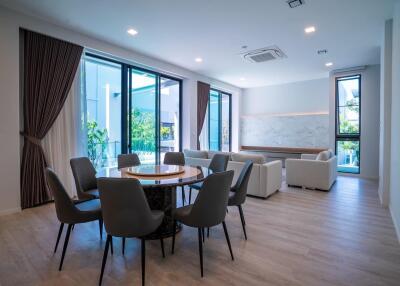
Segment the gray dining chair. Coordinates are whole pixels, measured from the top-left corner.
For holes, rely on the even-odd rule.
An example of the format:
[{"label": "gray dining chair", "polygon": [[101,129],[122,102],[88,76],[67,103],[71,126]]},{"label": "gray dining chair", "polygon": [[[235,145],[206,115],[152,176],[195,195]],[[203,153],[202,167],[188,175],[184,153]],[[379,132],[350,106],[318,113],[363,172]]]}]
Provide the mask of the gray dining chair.
[{"label": "gray dining chair", "polygon": [[252,161],[248,160],[243,167],[239,176],[234,186],[232,187],[229,195],[228,206],[237,206],[239,210],[242,226],[245,238],[247,241],[247,235],[245,225],[245,221],[243,212],[242,207],[246,199],[248,183],[253,165]]},{"label": "gray dining chair", "polygon": [[[166,165],[175,165],[184,166],[185,164],[185,158],[184,153],[180,152],[166,152],[164,156],[164,161],[162,162]],[[186,201],[184,186],[181,186],[182,196],[182,205],[185,205],[185,199]]]},{"label": "gray dining chair", "polygon": [[118,157],[117,162],[118,160],[118,169],[135,166],[137,166],[141,164],[140,160],[137,154],[135,153],[132,153],[128,154],[119,154]]},{"label": "gray dining chair", "polygon": [[[212,227],[222,223],[232,261],[234,258],[230,242],[229,236],[225,222],[226,210],[228,203],[228,197],[234,173],[233,170],[229,171],[211,174],[206,178],[198,195],[195,200],[194,204],[175,209],[173,213],[174,223],[174,230],[176,227],[177,221],[178,221],[187,226],[198,228],[198,237],[201,275],[203,278],[203,246],[204,228]],[[175,232],[172,239],[172,254],[174,253],[175,239]]]},{"label": "gray dining chair", "polygon": [[[215,154],[212,158],[210,163],[209,168],[213,173],[226,171],[227,165],[229,160],[229,156],[224,154]],[[198,182],[200,183],[193,184],[189,186],[189,204],[191,203],[192,189],[200,190],[202,187],[203,182]]]},{"label": "gray dining chair", "polygon": [[[161,224],[164,217],[164,212],[150,209],[143,190],[139,180],[132,178],[99,178],[98,180],[100,199],[102,206],[103,217],[107,238],[102,263],[99,285],[101,284],[105,267],[110,243],[112,243],[112,237],[133,238],[137,238],[141,239],[142,286],[145,282],[145,244],[146,236],[154,232]],[[163,238],[160,239],[163,256],[164,256],[164,249]]]},{"label": "gray dining chair", "polygon": [[49,167],[45,171],[46,180],[50,190],[54,198],[55,206],[57,217],[60,222],[60,226],[54,251],[56,253],[59,241],[63,230],[64,224],[68,224],[68,227],[64,243],[59,269],[61,271],[70,236],[71,231],[74,225],[77,224],[99,220],[100,238],[102,238],[102,228],[103,224],[102,219],[102,214],[100,202],[98,199],[94,199],[74,201],[70,198],[58,177]]},{"label": "gray dining chair", "polygon": [[73,158],[70,160],[70,164],[74,178],[78,197],[80,199],[93,199],[99,197],[97,186],[96,170],[90,160],[86,157],[79,157],[77,158]]}]

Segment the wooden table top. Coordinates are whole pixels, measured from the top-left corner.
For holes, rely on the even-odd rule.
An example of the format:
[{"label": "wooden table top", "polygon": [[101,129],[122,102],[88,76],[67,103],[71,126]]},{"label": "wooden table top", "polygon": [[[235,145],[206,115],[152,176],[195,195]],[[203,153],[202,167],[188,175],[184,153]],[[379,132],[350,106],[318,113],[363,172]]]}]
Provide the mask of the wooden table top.
[{"label": "wooden table top", "polygon": [[[194,166],[186,166],[181,166],[180,172],[169,175],[152,175],[148,174],[140,175],[134,175],[131,170],[137,170],[131,168],[133,167],[119,169],[115,167],[113,168],[105,168],[101,170],[97,173],[97,177],[120,178],[134,178],[138,179],[144,188],[159,187],[172,187],[179,186],[188,185],[203,181],[208,175],[212,173],[210,169],[202,167]],[[149,166],[145,168],[156,170],[158,166],[164,166],[162,165],[141,165],[144,166]]]}]

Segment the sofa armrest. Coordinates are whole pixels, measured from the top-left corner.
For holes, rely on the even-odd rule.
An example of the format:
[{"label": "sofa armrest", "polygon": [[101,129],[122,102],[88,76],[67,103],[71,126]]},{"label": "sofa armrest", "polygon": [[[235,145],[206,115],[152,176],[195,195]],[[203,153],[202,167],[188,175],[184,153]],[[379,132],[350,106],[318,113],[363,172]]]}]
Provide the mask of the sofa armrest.
[{"label": "sofa armrest", "polygon": [[282,178],[282,162],[281,160],[278,160],[270,162],[260,165],[260,186],[266,194],[265,197],[267,197],[281,188]]}]

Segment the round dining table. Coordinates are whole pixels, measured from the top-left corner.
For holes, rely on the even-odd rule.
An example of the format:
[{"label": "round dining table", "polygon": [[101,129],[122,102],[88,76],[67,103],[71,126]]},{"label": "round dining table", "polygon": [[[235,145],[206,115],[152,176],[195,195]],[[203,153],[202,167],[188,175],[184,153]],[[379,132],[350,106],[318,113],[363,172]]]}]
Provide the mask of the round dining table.
[{"label": "round dining table", "polygon": [[152,210],[159,210],[163,211],[165,215],[162,223],[158,229],[152,234],[147,237],[147,239],[156,239],[168,237],[181,230],[181,225],[177,223],[177,229],[173,230],[173,211],[177,206],[176,191],[176,187],[180,186],[182,187],[203,181],[212,171],[207,168],[196,166],[184,166],[156,164],[148,165],[147,164],[126,168],[104,168],[97,173],[97,177],[120,178],[134,178],[139,180],[145,193],[149,205]]}]

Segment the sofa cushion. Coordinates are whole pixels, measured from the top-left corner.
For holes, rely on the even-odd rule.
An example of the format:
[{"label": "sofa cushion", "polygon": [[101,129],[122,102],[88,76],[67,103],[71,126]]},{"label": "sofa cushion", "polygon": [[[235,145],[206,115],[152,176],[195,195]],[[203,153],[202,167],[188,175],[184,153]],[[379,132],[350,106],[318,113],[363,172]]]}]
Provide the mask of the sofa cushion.
[{"label": "sofa cushion", "polygon": [[316,160],[321,161],[328,161],[331,157],[331,152],[328,150],[320,152],[316,158]]},{"label": "sofa cushion", "polygon": [[241,162],[245,162],[248,160],[252,161],[255,164],[264,164],[266,161],[264,156],[262,155],[252,154],[238,153],[234,153],[231,155],[231,159],[232,161]]},{"label": "sofa cushion", "polygon": [[231,155],[234,153],[230,152],[216,151],[208,151],[208,159],[212,159],[215,154],[229,155],[227,156],[229,156],[229,160],[231,160]]},{"label": "sofa cushion", "polygon": [[184,152],[185,157],[196,158],[207,159],[208,157],[208,152],[206,151],[197,150],[193,150],[185,149]]}]

